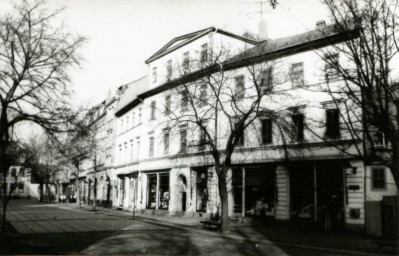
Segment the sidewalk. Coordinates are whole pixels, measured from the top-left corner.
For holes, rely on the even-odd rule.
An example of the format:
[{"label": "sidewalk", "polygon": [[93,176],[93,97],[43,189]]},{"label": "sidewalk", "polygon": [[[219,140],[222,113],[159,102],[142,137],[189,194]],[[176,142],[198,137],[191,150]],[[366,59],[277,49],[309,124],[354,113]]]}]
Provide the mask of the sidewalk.
[{"label": "sidewalk", "polygon": [[[265,240],[272,241],[274,244],[292,247],[326,250],[340,254],[347,253],[352,253],[355,255],[381,255],[378,251],[377,246],[374,241],[378,238],[360,234],[356,234],[345,231],[339,232],[311,231],[299,228],[294,228],[290,225],[284,222],[246,223],[240,223],[236,221],[230,221],[230,234],[224,236],[256,242]],[[135,219],[150,222],[154,222],[164,225],[171,225],[193,230],[200,232],[207,232],[207,235],[222,236],[219,232],[205,230],[199,219],[187,217],[163,215],[158,215],[135,213]],[[105,208],[97,207],[96,214],[106,214],[123,218],[132,219],[133,213],[129,211]],[[75,204],[59,204],[58,207],[78,210]],[[84,205],[80,210],[88,211],[92,211],[92,206]],[[395,253],[388,248],[383,251],[383,256]]]}]

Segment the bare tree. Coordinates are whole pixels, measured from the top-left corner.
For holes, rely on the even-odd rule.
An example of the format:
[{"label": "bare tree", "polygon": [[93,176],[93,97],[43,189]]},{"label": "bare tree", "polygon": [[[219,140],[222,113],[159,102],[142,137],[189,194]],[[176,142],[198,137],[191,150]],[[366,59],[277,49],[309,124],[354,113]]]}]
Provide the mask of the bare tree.
[{"label": "bare tree", "polygon": [[[12,12],[0,18],[0,154],[0,162],[5,161],[7,150],[12,140],[10,133],[14,127],[24,122],[29,122],[37,124],[50,134],[60,131],[60,125],[66,123],[74,115],[69,108],[69,97],[72,92],[71,87],[67,85],[69,78],[69,72],[71,68],[79,64],[77,51],[84,41],[84,38],[67,33],[63,26],[56,26],[54,20],[61,11],[49,12],[44,9],[44,1],[32,2],[27,0],[16,6]],[[8,170],[2,169],[3,174]]]},{"label": "bare tree", "polygon": [[[399,79],[397,75],[398,67],[399,36],[398,11],[398,2],[389,0],[368,0],[364,1],[350,0],[335,1],[331,0],[324,0],[334,22],[336,31],[344,33],[357,33],[356,37],[343,43],[334,45],[319,52],[320,57],[325,61],[325,77],[327,86],[312,89],[325,91],[331,96],[332,102],[339,111],[340,121],[339,127],[352,139],[350,145],[337,143],[328,136],[318,136],[334,146],[347,154],[362,158],[367,163],[379,162],[389,167],[397,185],[399,180]],[[355,152],[350,151],[351,146],[356,147]]]},{"label": "bare tree", "polygon": [[[218,185],[221,204],[221,232],[228,232],[228,201],[227,178],[228,172],[239,160],[232,157],[237,148],[243,148],[252,144],[258,146],[263,143],[267,143],[268,138],[263,137],[259,132],[263,119],[268,119],[275,129],[275,133],[281,134],[280,139],[284,141],[285,136],[290,136],[291,124],[287,118],[287,106],[277,103],[292,98],[288,92],[292,88],[283,85],[289,78],[287,73],[282,72],[277,58],[266,60],[250,60],[250,56],[246,52],[234,57],[230,57],[230,51],[225,48],[217,52],[195,59],[185,60],[175,69],[182,72],[180,77],[184,77],[177,87],[168,92],[177,100],[176,104],[167,104],[165,112],[169,117],[168,127],[178,127],[175,131],[180,135],[180,152],[182,156],[195,152],[201,152],[204,157],[211,157],[218,179]],[[248,150],[246,154],[252,154]]]}]

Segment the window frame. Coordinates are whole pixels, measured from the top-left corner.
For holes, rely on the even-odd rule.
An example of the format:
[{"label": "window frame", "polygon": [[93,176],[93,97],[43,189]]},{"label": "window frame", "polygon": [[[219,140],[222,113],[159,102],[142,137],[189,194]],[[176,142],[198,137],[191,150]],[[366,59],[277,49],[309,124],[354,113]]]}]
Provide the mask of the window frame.
[{"label": "window frame", "polygon": [[[304,84],[304,62],[295,62],[297,63],[292,63],[290,67],[290,79],[293,85],[296,86],[303,86]],[[301,67],[300,70],[294,70],[298,67]]]},{"label": "window frame", "polygon": [[[387,190],[386,178],[387,178],[386,172],[386,168],[379,166],[375,166],[371,168],[371,190],[376,191],[383,191]],[[382,181],[383,187],[376,187],[374,181],[375,183],[376,178],[375,177],[375,171],[378,171],[376,170],[381,171],[382,169],[382,177],[378,177],[378,179],[382,179]],[[378,180],[378,182],[381,182],[381,180]]]},{"label": "window frame", "polygon": [[150,108],[151,113],[150,114],[150,120],[155,120],[156,118],[156,101],[151,101]]},{"label": "window frame", "polygon": [[208,43],[203,44],[201,46],[201,51],[200,60],[203,64],[204,63],[208,61]]},{"label": "window frame", "polygon": [[153,67],[152,70],[152,83],[156,83],[157,81],[157,67]]},{"label": "window frame", "polygon": [[149,139],[149,157],[154,157],[154,148],[155,140],[154,136],[150,136]]},{"label": "window frame", "polygon": [[[305,140],[304,136],[305,124],[305,116],[303,113],[299,112],[295,113],[294,113],[291,115],[293,128],[293,133],[295,141],[300,142]],[[297,117],[301,117],[301,127],[299,127],[301,129],[298,129],[298,124],[299,119],[297,119]]]},{"label": "window frame", "polygon": [[[261,131],[262,145],[266,145],[273,144],[273,123],[272,119],[268,117],[265,117],[261,119]],[[268,130],[266,130],[265,125],[266,122],[268,122],[268,126],[267,124]]]},{"label": "window frame", "polygon": [[[326,123],[325,121],[326,126],[325,133],[326,138],[333,139],[338,139],[341,137],[340,120],[340,110],[337,108],[330,108],[325,110],[326,118]],[[333,116],[335,112],[338,115],[336,116],[337,120],[336,125],[333,121],[335,117]],[[329,112],[330,113],[333,113],[330,118]],[[331,122],[333,122],[332,124],[328,124]]]},{"label": "window frame", "polygon": [[235,100],[241,100],[245,98],[245,79],[244,75],[237,75],[239,76],[235,76],[234,80],[235,90],[234,96]]}]

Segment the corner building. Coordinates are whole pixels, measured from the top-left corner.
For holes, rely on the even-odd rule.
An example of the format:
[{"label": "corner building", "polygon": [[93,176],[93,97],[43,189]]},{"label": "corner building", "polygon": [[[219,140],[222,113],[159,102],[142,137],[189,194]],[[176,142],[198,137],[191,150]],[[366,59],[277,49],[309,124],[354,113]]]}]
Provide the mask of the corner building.
[{"label": "corner building", "polygon": [[[341,107],[333,103],[329,94],[308,89],[327,85],[339,87],[340,79],[325,79],[329,71],[319,52],[332,46],[357,37],[356,29],[344,34],[335,31],[333,26],[323,26],[305,33],[273,40],[257,41],[214,28],[210,28],[178,37],[172,40],[147,60],[148,74],[130,84],[120,99],[115,113],[116,117],[115,159],[111,176],[113,187],[113,206],[124,209],[166,214],[205,217],[211,217],[220,213],[217,177],[212,156],[206,150],[200,152],[189,145],[200,137],[199,131],[183,124],[171,126],[170,115],[184,112],[185,95],[175,91],[183,84],[196,79],[194,75],[202,68],[197,62],[211,62],[217,54],[227,49],[229,53],[224,61],[233,91],[240,82],[245,89],[244,100],[250,97],[250,88],[244,87],[252,82],[247,66],[273,61],[273,73],[277,79],[282,74],[289,74],[289,78],[275,86],[286,90],[289,96],[274,96],[272,101],[266,97],[263,103],[285,111],[291,111],[291,121],[296,128],[296,139],[284,141],[275,124],[266,116],[244,131],[242,143],[236,147],[232,157],[233,166],[228,174],[229,212],[230,217],[248,217],[307,222],[322,225],[323,211],[329,201],[334,200],[337,209],[334,226],[359,230],[365,230],[365,208],[366,198],[380,198],[385,195],[397,195],[397,186],[386,185],[383,189],[374,188],[368,179],[377,168],[388,185],[394,182],[389,169],[377,165],[367,165],[357,157],[357,152],[348,133],[342,126],[344,116]],[[220,150],[227,140],[222,136],[230,131],[227,120],[222,114],[217,125],[220,136]],[[347,153],[343,153],[330,143],[348,144]],[[345,62],[344,56],[338,56],[340,62]]]}]

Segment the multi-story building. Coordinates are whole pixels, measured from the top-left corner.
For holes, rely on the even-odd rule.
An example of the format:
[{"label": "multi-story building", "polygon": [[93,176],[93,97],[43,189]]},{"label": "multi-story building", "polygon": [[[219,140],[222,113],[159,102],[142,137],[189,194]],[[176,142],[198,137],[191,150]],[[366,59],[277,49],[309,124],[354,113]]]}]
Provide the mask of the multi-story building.
[{"label": "multi-story building", "polygon": [[[232,167],[227,176],[230,216],[259,216],[281,220],[300,220],[319,223],[325,211],[334,204],[336,225],[359,229],[365,229],[365,204],[367,200],[380,200],[383,195],[398,195],[389,169],[379,164],[370,165],[360,160],[356,146],[362,141],[354,143],[349,133],[342,125],[345,121],[344,109],[322,90],[314,90],[327,85],[340,87],[340,82],[319,54],[324,50],[344,63],[348,61],[345,57],[329,51],[330,46],[355,38],[357,34],[356,29],[343,33],[337,32],[333,26],[321,26],[312,31],[284,38],[259,42],[217,29],[210,28],[175,38],[147,60],[148,75],[130,84],[120,100],[116,112],[115,160],[111,176],[113,206],[129,209],[147,209],[161,213],[195,215],[216,215],[220,208],[217,177],[210,152],[191,145],[202,135],[199,131],[187,124],[171,122],[171,116],[178,116],[191,110],[187,108],[187,96],[178,89],[199,79],[203,67],[200,63],[212,63],[216,57],[225,57],[219,62],[224,64],[220,69],[206,69],[205,72],[227,72],[227,81],[231,86],[231,90],[244,89],[240,98],[245,106],[252,96],[250,67],[268,63],[267,77],[279,82],[272,89],[283,93],[266,94],[261,103],[271,111],[284,111],[295,135],[286,140],[276,121],[267,115],[261,116],[243,132],[242,139],[232,155]],[[220,139],[218,147],[222,153],[231,128],[226,112],[220,111],[220,120],[211,124],[218,129],[211,131]],[[345,154],[335,146],[336,143],[347,146]],[[206,99],[210,93],[205,89],[199,97]]]}]

